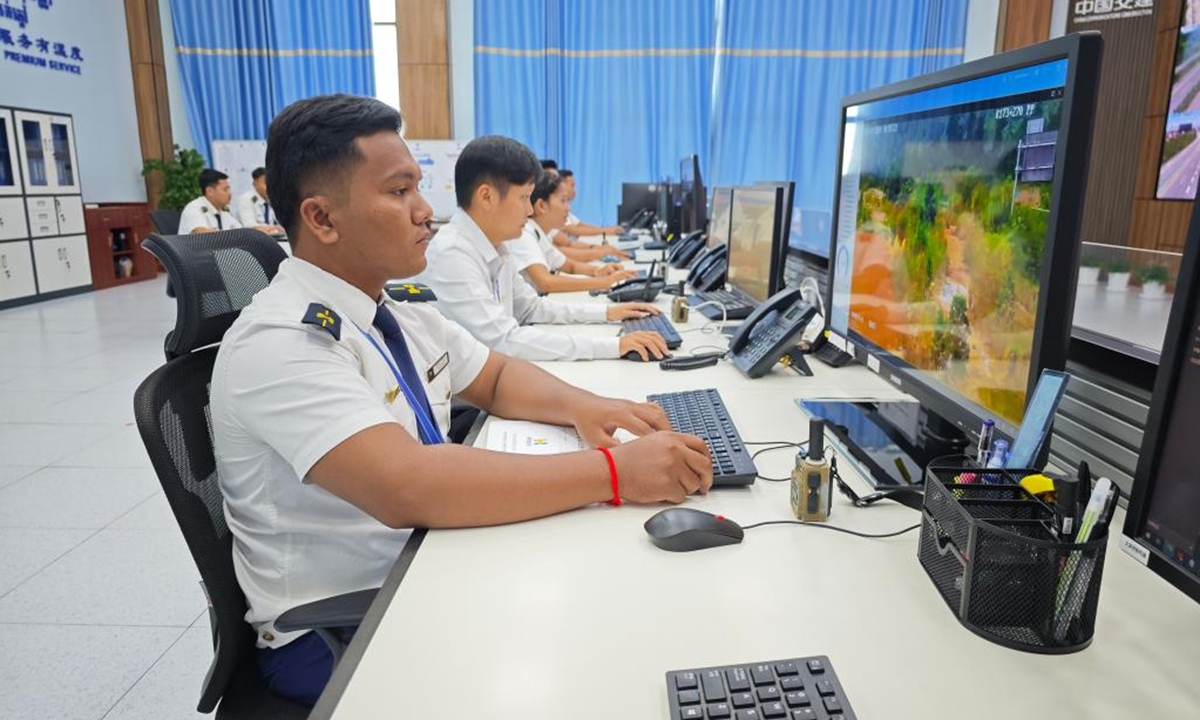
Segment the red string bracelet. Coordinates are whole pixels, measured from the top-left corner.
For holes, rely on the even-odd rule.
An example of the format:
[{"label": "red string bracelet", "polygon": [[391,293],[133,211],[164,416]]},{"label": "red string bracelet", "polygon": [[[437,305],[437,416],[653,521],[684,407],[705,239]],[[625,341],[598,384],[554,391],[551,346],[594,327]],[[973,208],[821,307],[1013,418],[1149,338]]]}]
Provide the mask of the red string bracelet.
[{"label": "red string bracelet", "polygon": [[611,484],[613,496],[611,500],[608,501],[611,506],[620,506],[622,502],[619,490],[619,484],[617,471],[615,462],[609,449],[604,447],[597,448],[603,453],[606,458],[610,472]]}]

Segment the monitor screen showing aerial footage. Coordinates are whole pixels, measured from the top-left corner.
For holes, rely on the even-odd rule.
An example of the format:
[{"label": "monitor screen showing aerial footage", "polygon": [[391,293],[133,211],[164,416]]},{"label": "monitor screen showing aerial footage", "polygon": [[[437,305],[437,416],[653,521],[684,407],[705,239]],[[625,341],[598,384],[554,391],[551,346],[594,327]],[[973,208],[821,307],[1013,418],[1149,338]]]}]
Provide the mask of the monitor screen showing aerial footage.
[{"label": "monitor screen showing aerial footage", "polygon": [[846,108],[831,313],[831,328],[915,371],[998,418],[1018,425],[1025,409],[1040,296],[1040,277],[1047,234],[1067,64],[1061,60]]},{"label": "monitor screen showing aerial footage", "polygon": [[1196,143],[1200,120],[1200,32],[1200,0],[1184,0],[1176,50],[1174,70],[1168,107],[1157,190],[1157,198],[1191,200],[1196,196],[1197,183],[1200,178],[1200,143]]}]

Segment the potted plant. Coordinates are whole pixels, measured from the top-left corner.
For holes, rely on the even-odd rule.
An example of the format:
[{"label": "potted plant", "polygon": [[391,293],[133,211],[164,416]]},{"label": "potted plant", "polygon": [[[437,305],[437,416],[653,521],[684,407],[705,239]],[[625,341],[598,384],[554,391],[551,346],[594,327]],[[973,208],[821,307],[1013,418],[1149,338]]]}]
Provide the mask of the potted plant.
[{"label": "potted plant", "polygon": [[1106,265],[1108,280],[1107,292],[1121,292],[1125,290],[1129,283],[1130,277],[1130,266],[1128,261],[1124,259],[1115,259],[1109,261]]},{"label": "potted plant", "polygon": [[1097,285],[1099,282],[1100,269],[1102,264],[1100,258],[1091,254],[1086,254],[1081,258],[1078,279],[1078,284],[1083,285]]},{"label": "potted plant", "polygon": [[162,191],[158,201],[158,208],[180,211],[192,200],[201,195],[198,180],[199,175],[206,165],[205,159],[195,149],[182,149],[175,144],[175,156],[169,160],[152,159],[144,162],[142,174],[146,176],[154,172],[161,172],[163,176]]},{"label": "potted plant", "polygon": [[1158,300],[1166,298],[1165,287],[1169,278],[1167,266],[1160,264],[1152,264],[1139,267],[1134,275],[1141,287],[1141,294],[1144,299]]}]

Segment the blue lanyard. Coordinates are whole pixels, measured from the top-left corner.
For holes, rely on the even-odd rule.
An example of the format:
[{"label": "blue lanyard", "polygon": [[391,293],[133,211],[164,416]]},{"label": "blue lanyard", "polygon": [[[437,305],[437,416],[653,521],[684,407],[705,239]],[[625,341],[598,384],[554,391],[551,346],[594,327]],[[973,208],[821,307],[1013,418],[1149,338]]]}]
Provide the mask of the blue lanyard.
[{"label": "blue lanyard", "polygon": [[[376,339],[360,327],[355,325],[377,351],[385,361],[402,390],[415,416],[424,444],[437,444],[443,441],[441,432],[433,421],[426,413],[413,390],[408,385],[393,360]],[[426,437],[430,441],[425,441]]]}]

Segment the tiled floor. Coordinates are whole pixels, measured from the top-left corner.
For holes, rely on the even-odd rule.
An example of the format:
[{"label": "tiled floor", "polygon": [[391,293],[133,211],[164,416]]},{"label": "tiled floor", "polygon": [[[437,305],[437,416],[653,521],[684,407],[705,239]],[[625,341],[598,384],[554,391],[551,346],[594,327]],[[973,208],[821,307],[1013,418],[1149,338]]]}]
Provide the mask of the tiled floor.
[{"label": "tiled floor", "polygon": [[152,718],[156,720],[209,717],[194,712],[200,686],[212,655],[205,605],[196,570],[150,466],[133,421],[132,394],[142,379],[163,362],[162,341],[174,323],[174,301],[164,295],[165,279],[156,280],[0,312],[0,718],[11,720],[58,718],[82,720]]}]

